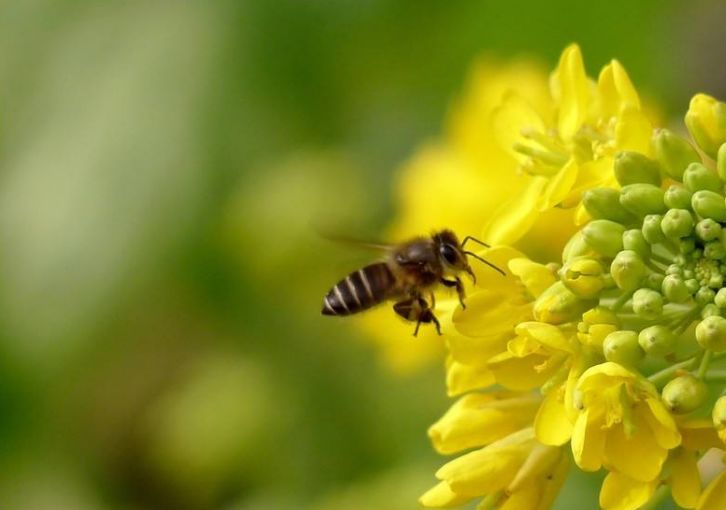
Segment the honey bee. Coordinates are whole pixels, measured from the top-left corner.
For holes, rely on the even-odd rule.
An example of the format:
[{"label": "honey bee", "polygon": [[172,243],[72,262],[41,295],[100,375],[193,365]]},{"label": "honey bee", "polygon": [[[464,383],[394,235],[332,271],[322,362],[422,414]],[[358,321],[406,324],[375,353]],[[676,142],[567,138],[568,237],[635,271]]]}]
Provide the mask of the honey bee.
[{"label": "honey bee", "polygon": [[[458,275],[463,272],[469,275],[475,284],[476,278],[467,260],[467,255],[478,259],[503,275],[504,271],[481,257],[463,248],[470,239],[488,248],[490,246],[468,235],[460,244],[456,235],[450,230],[441,230],[428,237],[417,237],[397,245],[375,245],[385,250],[386,254],[384,261],[371,264],[351,273],[332,287],[323,300],[322,314],[346,316],[366,310],[387,300],[395,300],[393,307],[395,313],[407,320],[416,323],[413,335],[417,336],[421,324],[433,323],[441,336],[440,323],[434,314],[435,300],[433,291],[439,284],[456,290],[461,305],[464,309],[465,292],[463,284]],[[430,303],[423,297],[426,292],[430,298]]]}]

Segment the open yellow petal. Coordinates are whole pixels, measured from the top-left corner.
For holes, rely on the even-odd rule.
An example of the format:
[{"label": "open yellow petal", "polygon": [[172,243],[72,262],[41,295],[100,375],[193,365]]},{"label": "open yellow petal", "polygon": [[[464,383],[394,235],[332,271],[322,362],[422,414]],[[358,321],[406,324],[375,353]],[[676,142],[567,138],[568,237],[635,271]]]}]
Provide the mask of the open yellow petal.
[{"label": "open yellow petal", "polygon": [[471,393],[461,398],[434,424],[429,429],[428,434],[436,450],[444,454],[454,453],[466,449],[491,443],[521,429],[531,422],[539,403],[537,396],[528,394],[522,395],[510,392],[493,392],[489,393]]},{"label": "open yellow petal", "polygon": [[617,472],[610,472],[606,477],[601,488],[599,500],[602,510],[636,510],[649,501],[653,494],[657,485],[657,481],[649,482],[639,482]]},{"label": "open yellow petal", "polygon": [[681,435],[672,416],[665,407],[660,399],[656,397],[646,397],[645,401],[648,410],[643,409],[643,415],[659,446],[666,449],[672,449],[679,445],[681,441]]},{"label": "open yellow petal", "polygon": [[453,397],[475,389],[486,387],[496,382],[493,373],[484,365],[467,365],[454,360],[450,360],[447,367],[447,375],[446,380],[448,396]]},{"label": "open yellow petal", "polygon": [[561,387],[550,391],[545,398],[540,407],[535,418],[534,424],[535,434],[538,440],[544,444],[549,445],[561,445],[570,440],[573,429],[573,423],[569,420],[564,401],[565,386],[563,384]]},{"label": "open yellow petal", "polygon": [[726,470],[718,475],[714,480],[710,482],[701,495],[695,510],[720,510],[726,508]]},{"label": "open yellow petal", "polygon": [[560,109],[558,119],[558,128],[560,136],[567,141],[578,131],[586,117],[589,98],[589,86],[580,49],[577,45],[573,44],[565,49],[560,58],[559,64],[554,76],[555,86],[558,90],[553,91],[553,96],[559,94]]},{"label": "open yellow petal", "polygon": [[496,210],[483,230],[483,237],[493,244],[512,244],[524,236],[536,221],[538,213],[537,202],[547,183],[548,179],[544,177],[529,177],[529,181],[523,193],[514,197]]},{"label": "open yellow petal", "polygon": [[628,108],[623,111],[616,126],[615,135],[615,139],[618,150],[622,150],[635,151],[647,155],[651,155],[651,141],[653,130],[653,125],[647,116],[642,112],[633,108]]},{"label": "open yellow petal", "polygon": [[558,172],[547,180],[547,183],[537,201],[537,207],[538,211],[544,211],[560,204],[569,193],[577,180],[579,170],[579,166],[573,157],[568,162],[560,168]]},{"label": "open yellow petal", "polygon": [[521,323],[516,326],[515,331],[518,335],[525,335],[533,339],[552,350],[568,352],[573,353],[573,348],[565,336],[559,328],[551,324],[533,321],[530,321]]},{"label": "open yellow petal", "polygon": [[489,290],[482,290],[468,297],[466,309],[457,309],[454,313],[452,319],[454,326],[459,333],[466,336],[495,338],[502,334],[512,333],[517,323],[527,317],[528,308],[514,303],[501,293]]},{"label": "open yellow petal", "polygon": [[723,448],[717,433],[710,419],[691,419],[679,423],[678,427],[682,436],[682,446],[689,450],[707,450],[711,448]]},{"label": "open yellow petal", "polygon": [[576,463],[583,471],[595,471],[601,468],[606,436],[602,429],[600,420],[589,420],[591,410],[585,409],[578,417],[573,428],[571,442],[572,451]]},{"label": "open yellow petal", "polygon": [[460,494],[454,493],[446,482],[442,481],[422,495],[419,499],[419,503],[423,506],[429,508],[449,508],[459,506],[473,498],[471,496],[467,496]]},{"label": "open yellow petal", "polygon": [[631,437],[627,437],[623,425],[617,425],[609,429],[606,435],[605,454],[605,461],[607,466],[636,480],[646,482],[653,480],[657,477],[667,456],[667,451],[658,445],[644,419],[635,414],[633,418],[635,423],[635,430]]},{"label": "open yellow petal", "polygon": [[523,142],[529,144],[534,143],[523,138],[522,129],[542,133],[546,132],[547,127],[539,114],[528,100],[519,94],[509,91],[502,99],[500,106],[495,109],[492,114],[492,123],[496,137],[502,147],[513,157],[522,164],[528,157],[514,150],[514,144]]},{"label": "open yellow petal", "polygon": [[538,354],[533,354],[523,357],[517,357],[508,352],[505,352],[489,360],[488,366],[494,375],[497,383],[509,389],[520,391],[530,390],[539,387],[552,376],[557,367],[549,367],[544,370],[538,370],[536,369],[548,360],[549,356]]},{"label": "open yellow petal", "polygon": [[673,453],[670,460],[671,473],[669,479],[669,483],[674,500],[679,506],[690,509],[695,507],[698,501],[701,491],[701,482],[695,452],[687,450],[683,448],[678,448]]},{"label": "open yellow petal", "polygon": [[632,108],[640,110],[640,100],[637,92],[623,66],[616,60],[612,60],[611,63],[604,67],[601,72],[598,79],[598,88],[601,110],[600,115],[606,118],[612,116],[618,115],[622,110]]}]

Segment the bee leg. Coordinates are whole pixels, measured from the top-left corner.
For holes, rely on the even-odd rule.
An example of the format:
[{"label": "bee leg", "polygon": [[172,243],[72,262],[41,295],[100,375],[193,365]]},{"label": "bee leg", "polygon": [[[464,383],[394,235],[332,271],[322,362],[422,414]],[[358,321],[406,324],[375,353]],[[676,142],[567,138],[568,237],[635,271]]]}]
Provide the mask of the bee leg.
[{"label": "bee leg", "polygon": [[464,288],[460,278],[457,277],[453,280],[449,280],[442,278],[441,282],[444,286],[451,287],[455,287],[462,309],[466,309],[466,306],[464,302],[465,294]]},{"label": "bee leg", "polygon": [[416,325],[413,336],[417,336],[421,323],[434,323],[438,334],[441,335],[440,324],[425,299],[419,296],[415,296],[395,303],[393,307],[395,312],[400,316],[407,320],[416,322]]}]

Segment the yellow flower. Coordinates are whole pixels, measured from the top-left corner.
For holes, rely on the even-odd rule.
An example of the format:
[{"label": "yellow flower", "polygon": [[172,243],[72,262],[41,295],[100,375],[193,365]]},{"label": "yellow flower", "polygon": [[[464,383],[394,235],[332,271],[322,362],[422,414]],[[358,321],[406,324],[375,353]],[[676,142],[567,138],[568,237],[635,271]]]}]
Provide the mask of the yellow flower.
[{"label": "yellow flower", "polygon": [[[519,163],[522,170],[528,176],[525,190],[521,196],[517,195],[492,218],[484,236],[495,243],[513,243],[532,228],[540,214],[555,206],[572,207],[579,204],[583,191],[594,186],[616,186],[611,170],[614,155],[619,151],[637,151],[649,155],[652,124],[641,108],[640,99],[625,70],[616,59],[602,69],[596,84],[587,76],[579,46],[572,45],[565,49],[551,80],[552,104],[540,109],[513,91],[508,95],[494,114],[494,123],[500,142]],[[581,223],[585,218],[584,210],[577,212]]]},{"label": "yellow flower", "polygon": [[478,450],[466,454],[444,465],[435,475],[441,482],[420,497],[420,503],[426,507],[442,508],[459,505],[478,497],[485,497],[479,508],[497,508],[509,510],[543,510],[549,508],[565,478],[569,462],[568,457],[562,449],[538,444],[530,427],[515,432]]},{"label": "yellow flower", "polygon": [[587,471],[594,471],[603,466],[639,481],[652,481],[659,475],[669,449],[680,445],[681,437],[674,420],[660,400],[657,390],[647,381],[616,363],[607,362],[590,368],[584,372],[577,384],[578,399],[581,403],[581,410],[574,425],[572,436],[572,449],[575,461],[580,468]]},{"label": "yellow flower", "polygon": [[726,508],[726,470],[723,470],[706,488],[699,499],[695,510],[714,510]]},{"label": "yellow flower", "polygon": [[691,99],[688,111],[685,116],[685,122],[692,136],[699,146],[706,154],[715,159],[720,146],[726,141],[726,103],[719,102],[714,98],[705,94],[697,94]]}]

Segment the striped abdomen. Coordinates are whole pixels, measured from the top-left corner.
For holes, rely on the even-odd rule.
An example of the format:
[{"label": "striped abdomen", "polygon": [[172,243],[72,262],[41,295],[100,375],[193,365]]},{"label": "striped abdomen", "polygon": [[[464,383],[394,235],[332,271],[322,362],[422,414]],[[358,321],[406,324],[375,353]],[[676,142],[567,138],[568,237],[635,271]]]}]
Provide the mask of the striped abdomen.
[{"label": "striped abdomen", "polygon": [[349,275],[334,286],[324,298],[322,314],[327,315],[350,315],[367,309],[385,300],[390,294],[395,285],[395,278],[385,263],[377,263],[365,267]]}]

